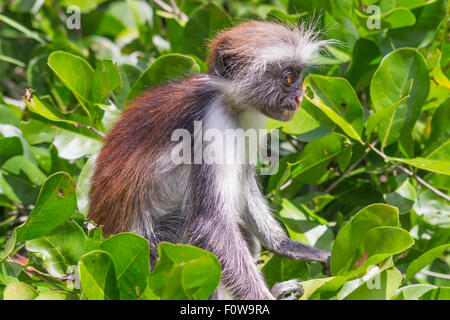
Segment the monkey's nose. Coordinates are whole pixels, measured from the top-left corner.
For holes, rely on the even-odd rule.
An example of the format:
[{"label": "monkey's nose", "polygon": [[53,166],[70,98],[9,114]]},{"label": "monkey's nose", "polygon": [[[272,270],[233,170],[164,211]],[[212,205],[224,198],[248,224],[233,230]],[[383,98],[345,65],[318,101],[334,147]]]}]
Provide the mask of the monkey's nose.
[{"label": "monkey's nose", "polygon": [[295,101],[297,105],[301,105],[300,104],[302,100],[302,95],[298,95],[295,97]]}]

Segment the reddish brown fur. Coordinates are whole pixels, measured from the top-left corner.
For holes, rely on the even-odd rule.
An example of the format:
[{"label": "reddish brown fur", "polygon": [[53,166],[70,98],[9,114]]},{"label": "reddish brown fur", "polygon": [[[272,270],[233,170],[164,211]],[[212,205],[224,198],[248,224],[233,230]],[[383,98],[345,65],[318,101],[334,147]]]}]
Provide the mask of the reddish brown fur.
[{"label": "reddish brown fur", "polygon": [[159,153],[170,141],[173,130],[183,126],[181,122],[187,113],[192,112],[194,100],[192,93],[201,81],[195,81],[201,76],[196,76],[174,83],[158,87],[150,90],[132,102],[132,107],[125,111],[105,140],[105,145],[98,157],[92,182],[92,187],[90,195],[90,204],[89,217],[98,224],[104,226],[105,233],[115,233],[131,230],[136,217],[143,205],[142,201],[145,197],[135,193],[140,192],[152,192],[143,185],[151,179],[151,167]]}]

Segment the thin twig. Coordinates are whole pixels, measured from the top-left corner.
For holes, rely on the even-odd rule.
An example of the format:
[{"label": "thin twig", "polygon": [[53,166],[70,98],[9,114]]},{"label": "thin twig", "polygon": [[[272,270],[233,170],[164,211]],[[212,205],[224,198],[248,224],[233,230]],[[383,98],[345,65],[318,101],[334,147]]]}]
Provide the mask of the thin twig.
[{"label": "thin twig", "polygon": [[450,279],[450,275],[434,272],[426,270],[421,270],[420,273],[425,274],[425,275],[434,277],[439,278],[446,279]]},{"label": "thin twig", "polygon": [[164,1],[160,0],[154,0],[154,2],[167,12],[172,13],[176,15],[181,19],[185,21],[189,20],[188,19],[187,15],[180,10],[174,0],[170,0],[171,5],[166,4]]},{"label": "thin twig", "polygon": [[[448,201],[450,201],[450,197],[444,193],[435,188],[429,184],[420,177],[410,170],[406,168],[394,161],[389,161],[396,166],[398,168],[409,176],[413,178],[425,187],[441,197],[442,197]],[[377,149],[373,146],[368,143],[364,143],[364,145],[368,147],[373,151],[376,153],[386,161],[388,157],[388,156],[381,151]]]},{"label": "thin twig", "polygon": [[106,135],[100,131],[95,128],[91,126],[84,125],[79,123],[77,123],[76,122],[75,127],[81,127],[89,130],[95,133],[100,136],[100,137],[105,138]]},{"label": "thin twig", "polygon": [[64,292],[69,293],[77,297],[78,297],[75,293],[65,289],[50,281],[44,277],[44,275],[38,272],[27,269],[26,268],[26,273],[34,275],[41,279],[43,281]]}]

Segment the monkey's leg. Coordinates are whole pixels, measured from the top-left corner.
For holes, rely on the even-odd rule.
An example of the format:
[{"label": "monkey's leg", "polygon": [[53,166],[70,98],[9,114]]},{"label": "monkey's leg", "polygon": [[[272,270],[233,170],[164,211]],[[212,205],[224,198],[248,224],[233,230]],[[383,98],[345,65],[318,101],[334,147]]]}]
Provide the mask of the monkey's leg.
[{"label": "monkey's leg", "polygon": [[[192,186],[191,193],[192,205],[187,206],[188,216],[185,241],[213,253],[218,259],[222,266],[222,281],[228,291],[237,299],[259,300],[274,299],[268,288],[262,275],[258,269],[239,227],[239,208],[235,207],[238,203],[237,199],[232,198],[235,193],[237,197],[241,193],[236,191],[236,185],[230,185],[230,189],[220,180],[221,174],[216,172],[215,165],[193,165],[192,174]],[[231,168],[229,174],[233,174]]]},{"label": "monkey's leg", "polygon": [[246,220],[249,227],[267,249],[287,258],[309,262],[314,261],[320,262],[324,267],[324,273],[329,273],[329,263],[330,253],[325,250],[315,248],[292,240],[288,238],[279,224],[270,212],[270,210],[259,188],[255,172],[249,169],[248,176],[248,186],[246,192],[246,196],[248,200],[248,206],[246,214]]}]

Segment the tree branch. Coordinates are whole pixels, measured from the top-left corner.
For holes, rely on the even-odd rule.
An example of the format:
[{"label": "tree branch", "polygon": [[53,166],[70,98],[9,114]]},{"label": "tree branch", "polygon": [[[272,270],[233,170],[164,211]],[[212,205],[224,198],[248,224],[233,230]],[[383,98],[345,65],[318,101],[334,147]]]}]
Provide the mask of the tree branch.
[{"label": "tree branch", "polygon": [[[412,171],[406,168],[394,161],[388,160],[394,165],[409,176],[413,178],[425,187],[437,195],[447,200],[448,201],[450,201],[450,196],[447,195],[439,190],[435,188],[418,176]],[[386,161],[387,161],[388,156],[373,146],[366,142],[366,143],[363,144],[366,146],[376,153]]]}]

